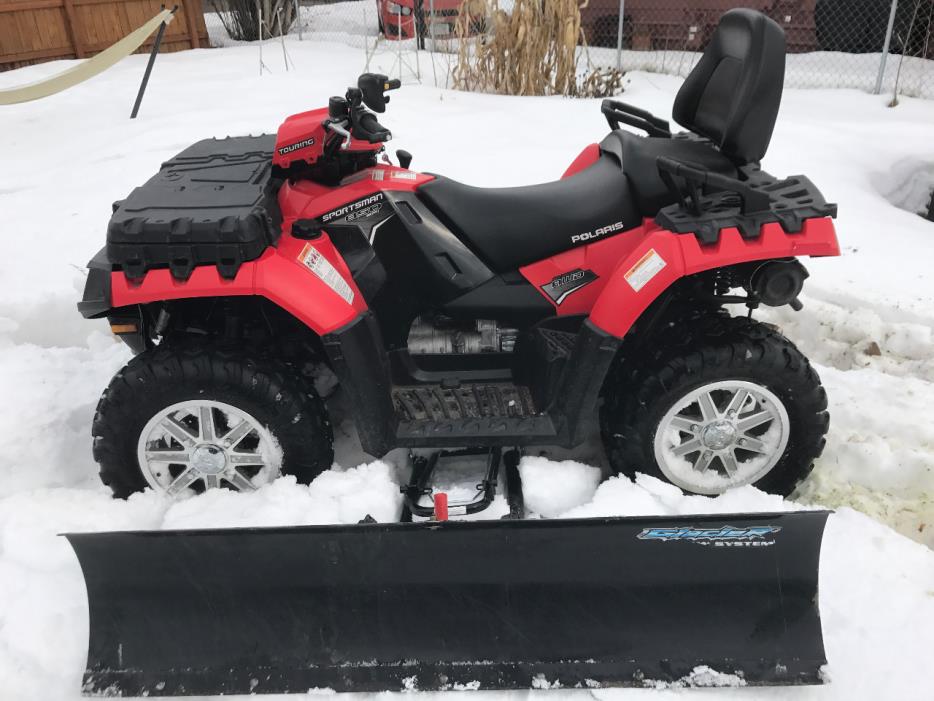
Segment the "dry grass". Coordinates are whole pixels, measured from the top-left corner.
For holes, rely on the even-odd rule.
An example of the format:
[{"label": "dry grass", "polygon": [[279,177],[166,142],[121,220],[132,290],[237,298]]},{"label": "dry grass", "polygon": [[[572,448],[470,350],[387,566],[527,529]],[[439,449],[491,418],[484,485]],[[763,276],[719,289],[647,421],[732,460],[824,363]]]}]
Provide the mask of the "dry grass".
[{"label": "dry grass", "polygon": [[[584,46],[584,56],[587,67],[581,76],[577,75],[579,44],[583,44],[580,10],[588,1],[578,4],[579,0],[515,0],[511,14],[499,9],[498,0],[465,0],[458,18],[457,30],[459,41],[458,61],[453,71],[454,85],[457,89],[515,95],[557,95],[601,97],[621,92],[622,75],[614,69],[596,69],[590,63]],[[478,27],[487,31],[475,35]]]}]

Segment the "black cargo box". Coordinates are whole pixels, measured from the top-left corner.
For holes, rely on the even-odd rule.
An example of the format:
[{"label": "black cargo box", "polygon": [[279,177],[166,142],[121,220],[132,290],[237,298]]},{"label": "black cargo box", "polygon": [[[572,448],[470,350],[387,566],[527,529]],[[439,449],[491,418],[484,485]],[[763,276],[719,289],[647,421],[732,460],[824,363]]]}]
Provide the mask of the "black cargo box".
[{"label": "black cargo box", "polygon": [[115,204],[107,235],[107,253],[110,263],[121,269],[131,278],[139,278],[152,268],[169,268],[176,279],[187,279],[196,265],[215,265],[224,278],[234,278],[242,262],[257,259],[267,247],[276,243],[280,233],[281,218],[276,199],[280,181],[272,177],[271,159],[276,135],[263,135],[199,141],[162,165],[160,172],[122,201]]}]

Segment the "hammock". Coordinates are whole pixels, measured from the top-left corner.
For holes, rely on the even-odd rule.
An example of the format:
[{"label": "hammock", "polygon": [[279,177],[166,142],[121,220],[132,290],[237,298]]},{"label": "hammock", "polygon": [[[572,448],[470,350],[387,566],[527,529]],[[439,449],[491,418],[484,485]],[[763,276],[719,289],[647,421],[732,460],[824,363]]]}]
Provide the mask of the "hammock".
[{"label": "hammock", "polygon": [[161,23],[170,23],[174,17],[173,11],[165,9],[160,12],[146,23],[103,51],[56,75],[18,87],[0,90],[0,105],[7,105],[39,99],[57,93],[98,75],[138,49]]}]

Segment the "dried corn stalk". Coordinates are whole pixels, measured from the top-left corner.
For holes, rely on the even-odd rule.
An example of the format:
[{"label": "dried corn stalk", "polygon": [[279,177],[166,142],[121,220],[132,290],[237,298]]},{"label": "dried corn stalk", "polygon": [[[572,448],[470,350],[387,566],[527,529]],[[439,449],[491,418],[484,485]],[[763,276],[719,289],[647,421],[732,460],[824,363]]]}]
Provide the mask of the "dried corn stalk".
[{"label": "dried corn stalk", "polygon": [[587,5],[587,0],[580,6],[577,0],[515,0],[509,13],[499,7],[498,0],[466,0],[461,7],[456,28],[459,44],[458,62],[453,70],[454,86],[459,89],[515,95],[543,95],[600,96],[617,93],[621,87],[621,73],[612,69],[594,69],[587,59],[587,70],[578,80],[577,69],[582,40],[580,8]]}]

